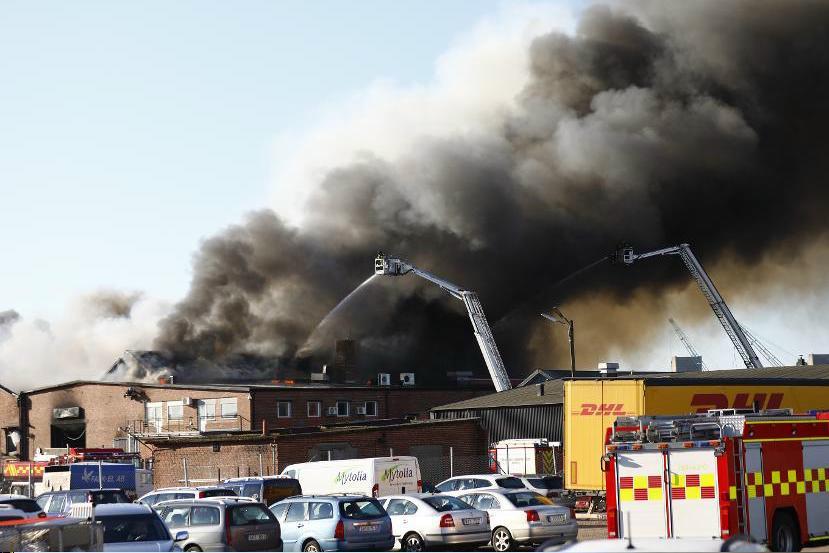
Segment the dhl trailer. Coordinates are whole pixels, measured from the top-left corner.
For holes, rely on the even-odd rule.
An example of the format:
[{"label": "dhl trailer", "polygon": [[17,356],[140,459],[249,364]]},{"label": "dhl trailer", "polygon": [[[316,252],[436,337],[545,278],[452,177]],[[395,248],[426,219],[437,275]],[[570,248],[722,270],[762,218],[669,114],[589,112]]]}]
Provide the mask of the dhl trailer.
[{"label": "dhl trailer", "polygon": [[609,538],[731,538],[743,534],[769,544],[773,551],[798,551],[807,543],[825,543],[829,537],[829,412],[794,416],[788,408],[756,412],[728,409],[693,415],[619,417],[607,433],[606,453],[602,459],[607,491],[607,523]]},{"label": "dhl trailer", "polygon": [[703,413],[711,409],[768,409],[791,408],[795,413],[829,409],[829,367],[813,366],[756,369],[745,369],[692,373],[621,376],[614,378],[583,378],[569,379],[564,382],[564,459],[565,487],[570,490],[593,492],[605,490],[605,482],[600,463],[604,450],[605,432],[619,416],[661,415]]}]

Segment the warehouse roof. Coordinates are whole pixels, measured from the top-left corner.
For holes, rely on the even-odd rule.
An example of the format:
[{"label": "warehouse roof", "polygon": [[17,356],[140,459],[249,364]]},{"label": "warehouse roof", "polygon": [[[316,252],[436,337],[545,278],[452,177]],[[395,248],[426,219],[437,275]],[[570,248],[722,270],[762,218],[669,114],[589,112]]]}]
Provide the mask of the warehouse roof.
[{"label": "warehouse roof", "polygon": [[655,386],[710,384],[719,380],[726,381],[730,384],[816,384],[829,385],[829,365],[800,365],[795,366],[760,368],[750,369],[746,368],[697,372],[667,373],[657,373],[649,375],[620,376],[616,379],[635,380],[644,380],[646,385]]},{"label": "warehouse roof", "polygon": [[[563,380],[642,380],[649,386],[710,385],[720,381],[731,384],[785,384],[798,385],[819,384],[829,386],[829,365],[807,365],[801,366],[773,367],[769,368],[716,370],[700,372],[681,372],[619,374],[615,377],[607,378],[596,375],[550,380],[544,382],[544,395],[539,395],[540,384],[530,384],[502,392],[482,396],[450,404],[434,407],[431,411],[466,410],[559,404],[563,403]],[[584,374],[589,371],[577,371]]]},{"label": "warehouse roof", "polygon": [[522,386],[505,391],[478,397],[432,408],[432,411],[453,410],[467,410],[525,406],[549,405],[563,403],[563,381],[559,379],[537,384]]}]

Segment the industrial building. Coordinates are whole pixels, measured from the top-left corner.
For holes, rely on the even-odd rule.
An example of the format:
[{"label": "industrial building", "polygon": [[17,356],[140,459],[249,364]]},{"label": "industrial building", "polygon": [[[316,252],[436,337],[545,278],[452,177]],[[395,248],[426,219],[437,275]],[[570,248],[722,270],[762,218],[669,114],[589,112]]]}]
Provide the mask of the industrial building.
[{"label": "industrial building", "polygon": [[15,431],[20,435],[19,446],[12,452],[22,459],[32,459],[37,450],[71,447],[120,447],[146,456],[151,453],[143,443],[150,436],[194,435],[233,431],[244,432],[309,427],[424,415],[433,406],[458,398],[469,398],[486,393],[486,389],[440,389],[407,385],[355,386],[318,383],[294,384],[232,384],[210,385],[127,382],[74,381],[22,392],[15,398],[9,391],[7,399],[0,391],[0,413],[4,417],[0,424],[10,437]]}]

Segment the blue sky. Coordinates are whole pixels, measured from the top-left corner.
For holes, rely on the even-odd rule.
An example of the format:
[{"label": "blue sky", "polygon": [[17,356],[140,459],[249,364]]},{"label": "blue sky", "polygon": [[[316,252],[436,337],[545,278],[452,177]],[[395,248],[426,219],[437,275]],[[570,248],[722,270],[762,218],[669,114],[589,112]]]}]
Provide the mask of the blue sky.
[{"label": "blue sky", "polygon": [[274,136],[295,133],[314,121],[318,106],[331,105],[380,78],[404,85],[429,80],[436,58],[480,18],[497,11],[500,2],[482,0],[427,2],[360,2],[250,2],[5,2],[0,10],[0,245],[4,265],[0,277],[0,310],[14,308],[27,317],[57,317],[71,298],[101,287],[144,291],[150,296],[174,301],[185,294],[190,276],[190,260],[201,239],[240,219],[245,211],[266,206]]}]

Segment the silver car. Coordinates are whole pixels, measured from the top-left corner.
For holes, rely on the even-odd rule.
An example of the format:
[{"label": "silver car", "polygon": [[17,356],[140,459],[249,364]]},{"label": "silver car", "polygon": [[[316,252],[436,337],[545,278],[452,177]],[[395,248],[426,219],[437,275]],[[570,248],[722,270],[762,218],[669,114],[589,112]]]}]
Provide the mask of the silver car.
[{"label": "silver car", "polygon": [[273,514],[264,505],[249,498],[237,497],[218,497],[214,498],[174,500],[164,502],[153,506],[172,533],[186,531],[188,537],[179,544],[185,551],[282,551],[282,542],[280,526]]},{"label": "silver car", "polygon": [[125,552],[135,552],[156,551],[163,552],[182,551],[178,546],[178,542],[186,541],[188,537],[187,531],[180,531],[172,535],[155,511],[145,505],[129,503],[130,504],[102,504],[94,507],[96,520],[102,524],[104,537],[104,551]]},{"label": "silver car", "polygon": [[501,552],[513,549],[517,544],[562,543],[575,539],[578,532],[578,525],[570,509],[556,505],[548,498],[528,490],[505,490],[478,491],[459,496],[460,499],[480,510],[484,510],[489,513],[492,530],[491,544],[495,550]]},{"label": "silver car", "polygon": [[213,497],[235,496],[239,494],[231,487],[211,485],[212,486],[184,487],[179,487],[159,488],[148,493],[139,498],[136,502],[146,504],[152,507],[162,502],[173,500],[186,499],[201,499]]},{"label": "silver car", "polygon": [[460,495],[456,492],[489,489],[525,489],[525,484],[520,478],[506,474],[471,474],[451,478],[439,483],[435,488],[437,492],[448,493],[455,496]]},{"label": "silver car", "polygon": [[281,524],[285,551],[369,551],[373,550],[388,551],[393,547],[395,542],[390,518],[379,502],[374,498],[358,495],[336,494],[338,495],[308,495],[291,497],[278,502],[269,507]]},{"label": "silver car", "polygon": [[489,515],[484,511],[476,510],[458,498],[446,495],[419,494],[417,495],[400,495],[388,496],[380,499],[391,519],[394,536],[398,543],[395,547],[407,551],[422,551],[432,547],[443,547],[451,545],[463,545],[471,549],[490,542]]}]

